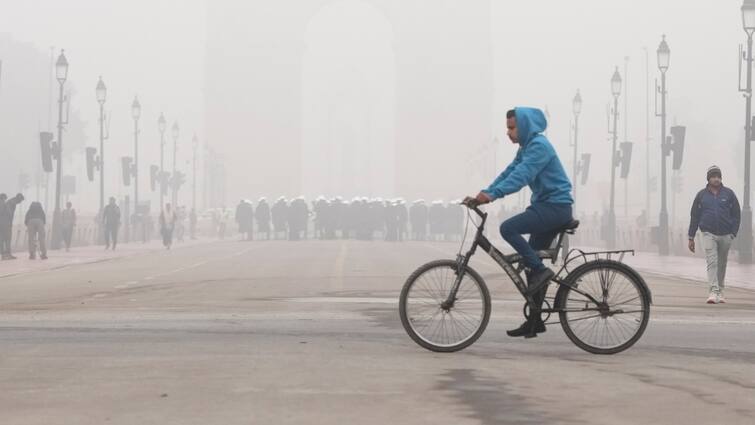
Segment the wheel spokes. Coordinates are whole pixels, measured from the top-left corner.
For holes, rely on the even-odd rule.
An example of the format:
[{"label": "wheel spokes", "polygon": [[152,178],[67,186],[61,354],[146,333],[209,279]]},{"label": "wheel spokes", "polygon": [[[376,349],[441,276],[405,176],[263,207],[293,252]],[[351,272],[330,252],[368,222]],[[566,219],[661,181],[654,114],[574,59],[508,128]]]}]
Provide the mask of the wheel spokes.
[{"label": "wheel spokes", "polygon": [[581,276],[576,283],[580,291],[599,301],[601,305],[596,305],[585,296],[573,290],[569,291],[563,310],[567,323],[574,336],[584,343],[596,348],[608,349],[618,347],[632,339],[641,328],[646,307],[643,303],[644,294],[635,281],[619,270],[605,268],[589,271]]},{"label": "wheel spokes", "polygon": [[448,297],[457,277],[452,267],[437,267],[428,270],[417,278],[408,292],[406,300],[406,310],[410,325],[415,333],[421,338],[434,345],[445,346],[451,346],[456,345],[472,337],[478,330],[482,324],[485,311],[485,305],[479,284],[466,273],[463,278],[458,289],[453,307],[447,310],[442,309],[441,305]]}]

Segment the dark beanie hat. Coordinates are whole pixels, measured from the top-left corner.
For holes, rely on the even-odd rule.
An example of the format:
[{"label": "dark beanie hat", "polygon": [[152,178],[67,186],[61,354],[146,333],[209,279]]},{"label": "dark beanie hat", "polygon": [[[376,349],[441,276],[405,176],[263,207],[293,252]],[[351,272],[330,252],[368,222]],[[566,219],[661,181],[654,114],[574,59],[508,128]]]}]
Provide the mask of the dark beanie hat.
[{"label": "dark beanie hat", "polygon": [[710,180],[711,177],[715,176],[722,177],[721,169],[718,166],[714,165],[708,168],[706,176],[706,180]]}]

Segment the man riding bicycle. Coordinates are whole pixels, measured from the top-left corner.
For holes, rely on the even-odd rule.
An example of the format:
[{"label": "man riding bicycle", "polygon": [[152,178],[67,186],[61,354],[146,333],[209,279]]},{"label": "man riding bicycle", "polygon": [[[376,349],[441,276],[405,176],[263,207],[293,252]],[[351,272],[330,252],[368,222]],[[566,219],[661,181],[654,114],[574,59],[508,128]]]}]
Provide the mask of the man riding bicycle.
[{"label": "man riding bicycle", "polygon": [[[480,204],[488,203],[519,191],[527,184],[532,190],[531,205],[523,212],[503,222],[500,227],[501,235],[521,256],[526,267],[528,290],[538,307],[542,305],[547,290],[547,286],[554,274],[537,255],[536,251],[548,248],[560,229],[572,220],[572,209],[573,199],[571,195],[572,186],[552,145],[543,134],[547,126],[547,121],[542,111],[536,108],[518,107],[507,112],[507,133],[512,142],[520,146],[513,161],[490,185],[473,198],[467,197],[465,201]],[[530,314],[529,318],[519,328],[506,332],[510,336],[533,336],[546,330],[540,314]],[[530,234],[529,242],[525,241],[522,234]]]}]

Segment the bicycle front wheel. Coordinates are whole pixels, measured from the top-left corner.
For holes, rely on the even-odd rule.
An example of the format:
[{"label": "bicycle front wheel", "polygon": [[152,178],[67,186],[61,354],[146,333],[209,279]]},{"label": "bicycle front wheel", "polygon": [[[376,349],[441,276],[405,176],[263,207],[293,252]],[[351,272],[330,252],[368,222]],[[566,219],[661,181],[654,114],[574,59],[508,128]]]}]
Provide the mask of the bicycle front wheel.
[{"label": "bicycle front wheel", "polygon": [[454,352],[467,347],[473,343],[482,335],[490,319],[491,305],[489,292],[481,276],[468,266],[465,270],[452,308],[444,309],[441,304],[447,299],[457,277],[456,272],[458,265],[454,260],[440,260],[423,265],[408,278],[401,292],[399,303],[399,310],[402,324],[410,337],[419,345],[429,350],[437,352]]},{"label": "bicycle front wheel", "polygon": [[598,260],[582,264],[567,276],[565,284],[560,286],[556,296],[555,303],[563,330],[573,343],[584,350],[596,354],[614,354],[625,350],[633,345],[642,336],[649,321],[650,293],[642,278],[632,269],[623,263],[607,260]]}]

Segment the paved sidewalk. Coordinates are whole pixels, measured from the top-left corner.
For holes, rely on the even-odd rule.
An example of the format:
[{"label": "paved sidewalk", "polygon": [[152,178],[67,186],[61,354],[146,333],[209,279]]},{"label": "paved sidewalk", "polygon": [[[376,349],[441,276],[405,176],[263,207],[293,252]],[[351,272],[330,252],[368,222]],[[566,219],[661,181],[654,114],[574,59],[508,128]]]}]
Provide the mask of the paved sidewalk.
[{"label": "paved sidewalk", "polygon": [[[70,252],[63,250],[48,250],[48,260],[37,259],[32,261],[28,257],[28,252],[20,250],[15,251],[16,260],[10,260],[0,261],[0,278],[31,272],[54,270],[75,265],[99,262],[157,251],[165,250],[160,240],[154,240],[146,243],[136,242],[118,244],[116,251],[105,250],[103,246],[92,245],[72,248]],[[214,241],[216,239],[199,239],[194,241],[190,240],[180,243],[174,243],[173,249]]]}]

